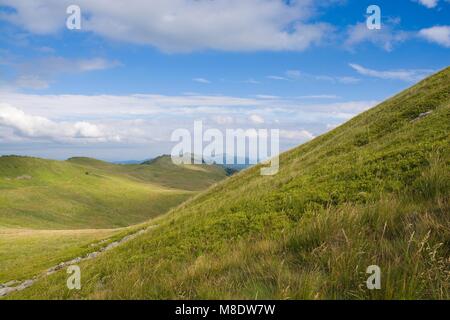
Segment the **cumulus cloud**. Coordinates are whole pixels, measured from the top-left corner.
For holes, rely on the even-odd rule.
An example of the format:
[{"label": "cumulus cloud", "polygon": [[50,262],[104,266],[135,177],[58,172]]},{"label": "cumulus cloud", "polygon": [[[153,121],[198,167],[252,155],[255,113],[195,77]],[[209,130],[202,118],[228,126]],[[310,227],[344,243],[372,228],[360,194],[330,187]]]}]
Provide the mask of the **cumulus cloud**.
[{"label": "cumulus cloud", "polygon": [[11,129],[16,136],[27,138],[48,138],[57,141],[65,141],[75,139],[83,139],[87,141],[106,141],[113,140],[118,141],[120,137],[116,136],[111,137],[105,134],[98,126],[85,121],[75,122],[76,123],[64,122],[55,122],[44,117],[27,114],[21,110],[7,104],[2,103],[0,106],[0,127],[5,127]]},{"label": "cumulus cloud", "polygon": [[[112,2],[108,0],[80,0],[76,3],[81,7],[83,16],[82,31],[92,32],[109,39],[153,46],[168,52],[186,52],[207,49],[234,51],[275,50],[303,50],[322,41],[331,29],[327,24],[310,22],[314,9],[314,1],[310,0],[285,1],[241,0],[190,1],[182,0],[155,0],[151,1],[141,0]],[[65,10],[72,2],[68,0],[0,0],[0,3],[14,8],[15,12],[3,13],[1,17],[31,32],[38,34],[46,34],[57,33],[65,27]]]},{"label": "cumulus cloud", "polygon": [[358,64],[351,63],[350,66],[352,68],[360,74],[366,76],[382,79],[393,80],[398,80],[410,82],[415,82],[421,80],[433,72],[433,70],[427,69],[398,70],[387,70],[381,71],[367,68],[362,66]]},{"label": "cumulus cloud", "polygon": [[428,8],[433,8],[437,6],[438,2],[438,0],[415,0],[424,6]]},{"label": "cumulus cloud", "polygon": [[433,42],[448,48],[450,48],[450,26],[433,26],[435,27],[426,28],[419,31],[419,36],[420,36],[431,42]]}]

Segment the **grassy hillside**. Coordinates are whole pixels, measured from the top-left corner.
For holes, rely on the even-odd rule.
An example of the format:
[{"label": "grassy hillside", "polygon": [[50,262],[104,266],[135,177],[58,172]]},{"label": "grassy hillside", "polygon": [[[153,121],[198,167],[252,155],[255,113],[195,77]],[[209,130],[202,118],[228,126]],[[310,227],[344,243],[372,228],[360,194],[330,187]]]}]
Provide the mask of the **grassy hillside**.
[{"label": "grassy hillside", "polygon": [[122,227],[138,223],[165,212],[188,198],[196,191],[205,189],[226,176],[225,170],[214,166],[203,166],[200,171],[185,166],[179,167],[172,164],[170,158],[165,157],[161,162],[144,165],[118,165],[87,158],[74,158],[67,161],[54,161],[35,158],[9,156],[0,158],[0,226],[12,228],[55,229],[94,228],[109,228]]},{"label": "grassy hillside", "polygon": [[[135,299],[162,298],[244,298],[313,299],[334,298],[357,299],[381,298],[390,299],[428,298],[449,299],[450,269],[450,67],[353,119],[340,127],[281,156],[279,173],[272,177],[260,176],[258,166],[237,174],[154,221],[159,227],[94,260],[82,263],[82,290],[68,291],[66,287],[66,274],[61,272],[44,279],[25,291],[15,294],[10,298],[131,298]],[[366,267],[374,264],[380,266],[382,273],[382,290],[369,291],[366,287]]]}]

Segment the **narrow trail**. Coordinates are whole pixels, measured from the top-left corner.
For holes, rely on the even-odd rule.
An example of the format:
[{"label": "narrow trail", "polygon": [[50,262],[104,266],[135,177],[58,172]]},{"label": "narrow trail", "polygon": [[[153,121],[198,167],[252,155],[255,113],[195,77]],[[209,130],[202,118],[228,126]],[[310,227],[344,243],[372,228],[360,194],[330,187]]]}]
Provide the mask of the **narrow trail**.
[{"label": "narrow trail", "polygon": [[46,271],[29,279],[23,281],[13,280],[3,284],[0,284],[0,297],[4,297],[12,293],[17,291],[21,291],[33,285],[36,281],[40,279],[48,276],[52,274],[65,267],[79,263],[86,260],[90,260],[95,258],[102,253],[110,250],[130,240],[131,240],[157,226],[158,225],[151,225],[132,234],[128,235],[117,241],[115,241],[101,248],[97,251],[92,252],[85,255],[81,257],[77,257],[69,261],[63,262],[46,270]]}]

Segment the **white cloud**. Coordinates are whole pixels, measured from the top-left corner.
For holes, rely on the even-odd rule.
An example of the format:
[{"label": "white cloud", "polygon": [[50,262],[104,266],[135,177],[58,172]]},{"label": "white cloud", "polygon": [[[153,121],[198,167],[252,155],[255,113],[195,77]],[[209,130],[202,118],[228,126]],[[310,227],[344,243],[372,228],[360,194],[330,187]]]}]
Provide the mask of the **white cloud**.
[{"label": "white cloud", "polygon": [[450,48],[450,26],[436,26],[424,29],[423,29],[419,31],[419,36],[423,37],[429,41],[436,43],[445,47]]},{"label": "white cloud", "polygon": [[340,98],[339,96],[335,95],[303,95],[305,96],[301,96],[295,97],[298,99],[336,99]]},{"label": "white cloud", "polygon": [[410,82],[415,82],[421,80],[433,72],[433,70],[425,69],[401,70],[390,70],[380,71],[366,68],[360,65],[351,63],[350,66],[352,68],[360,74],[371,77],[382,79],[394,80],[398,80]]},{"label": "white cloud", "polygon": [[118,140],[119,136],[108,136],[97,126],[85,121],[81,121],[73,123],[67,122],[55,122],[44,117],[27,114],[19,109],[3,103],[0,106],[0,127],[5,127],[13,130],[13,135],[26,138],[48,138],[57,141],[65,141],[75,139],[83,139],[87,141],[91,140],[96,142],[103,141]]},{"label": "white cloud", "polygon": [[281,81],[285,81],[289,80],[288,78],[274,75],[271,75],[267,76],[267,79]]},{"label": "white cloud", "polygon": [[234,120],[233,117],[224,115],[220,115],[216,116],[213,116],[212,118],[217,124],[222,125],[228,125],[233,124]]},{"label": "white cloud", "polygon": [[260,95],[256,95],[255,97],[261,99],[266,99],[271,100],[276,99],[281,97],[273,95],[262,94],[258,94]]},{"label": "white cloud", "polygon": [[[153,46],[168,52],[187,52],[197,50],[210,49],[232,51],[275,50],[302,50],[319,43],[326,37],[331,27],[325,24],[309,22],[314,11],[314,1],[310,0],[285,1],[241,0],[190,1],[182,0],[136,0],[125,3],[103,0],[78,0],[77,5],[81,6],[83,16],[82,31],[91,32],[109,39]],[[65,0],[0,0],[0,3],[14,8],[16,12],[2,14],[2,18],[18,25],[31,32],[38,34],[57,33],[65,27],[65,10],[73,1]]]},{"label": "white cloud", "polygon": [[281,114],[272,118],[278,118],[289,112],[318,112],[328,115],[338,112],[343,112],[356,114],[374,105],[377,101],[352,101],[323,104],[305,104],[296,99],[292,99],[275,96],[264,95],[253,98],[246,98],[233,96],[207,95],[172,96],[151,94],[117,95],[47,95],[25,94],[10,92],[3,92],[0,96],[0,103],[5,103],[15,106],[28,113],[55,119],[91,119],[95,120],[114,119],[121,119],[168,116],[184,117],[193,115],[197,117],[204,115],[221,115],[230,116],[237,115],[268,114],[280,112]]},{"label": "white cloud", "polygon": [[35,75],[21,75],[14,82],[15,86],[22,88],[26,88],[39,90],[46,89],[49,87],[49,82],[46,80],[40,78],[39,76]]},{"label": "white cloud", "polygon": [[318,81],[325,81],[334,83],[347,84],[353,84],[357,83],[361,80],[355,77],[347,76],[339,76],[321,75],[311,74],[297,70],[288,70],[284,72],[284,76],[272,75],[266,77],[271,80],[288,81],[296,81],[305,80],[309,81],[313,80]]},{"label": "white cloud", "polygon": [[103,58],[97,57],[89,59],[72,59],[56,56],[47,57],[35,60],[29,60],[24,63],[20,63],[16,64],[19,70],[23,73],[27,72],[32,73],[40,73],[50,75],[50,74],[67,73],[76,73],[89,72],[113,68],[121,64],[117,61],[110,61]]},{"label": "white cloud", "polygon": [[265,119],[261,116],[256,114],[252,114],[251,116],[250,114],[249,120],[254,124],[263,124],[265,123]]},{"label": "white cloud", "polygon": [[367,28],[366,23],[359,23],[355,25],[349,26],[347,29],[347,37],[344,43],[344,47],[352,51],[354,47],[360,44],[365,42],[369,42],[373,44],[382,48],[387,51],[392,51],[395,44],[402,42],[406,40],[411,36],[408,32],[396,30],[395,25],[399,23],[397,20],[392,20],[383,24],[382,28],[379,30],[371,30]]},{"label": "white cloud", "polygon": [[45,58],[33,59],[29,59],[25,61],[17,61],[17,59],[13,57],[9,57],[4,59],[3,63],[8,66],[12,66],[15,70],[17,74],[16,78],[10,81],[15,87],[37,89],[47,89],[55,76],[62,74],[72,74],[97,71],[113,68],[119,66],[120,62],[114,60],[112,61],[103,58],[97,57],[89,59],[72,59],[56,56],[50,56]]},{"label": "white cloud", "polygon": [[208,95],[171,96],[152,94],[114,95],[44,95],[12,93],[3,92],[0,97],[0,102],[4,102],[19,107],[27,112],[35,113],[45,117],[60,118],[70,117],[85,118],[99,118],[108,117],[117,118],[160,115],[188,115],[198,112],[211,112],[215,110],[223,110],[223,114],[230,111],[226,109],[234,108],[240,110],[239,108],[257,107],[269,104],[269,102],[262,99],[215,95],[207,96]]},{"label": "white cloud", "polygon": [[120,63],[116,61],[109,61],[105,59],[101,58],[94,58],[92,59],[85,59],[77,60],[70,62],[71,66],[70,70],[76,69],[74,71],[87,72],[101,70],[109,69],[117,66],[121,64]]},{"label": "white cloud", "polygon": [[438,0],[417,0],[419,3],[428,8],[433,8],[437,6],[438,2]]},{"label": "white cloud", "polygon": [[287,77],[295,79],[300,77],[303,74],[298,70],[289,70],[284,73],[288,76]]},{"label": "white cloud", "polygon": [[336,77],[337,81],[343,84],[354,84],[360,82],[360,79],[353,77],[348,76],[344,76],[342,77]]},{"label": "white cloud", "polygon": [[208,80],[204,78],[193,78],[195,79],[191,79],[195,82],[196,82],[204,84],[208,84],[212,83]]}]

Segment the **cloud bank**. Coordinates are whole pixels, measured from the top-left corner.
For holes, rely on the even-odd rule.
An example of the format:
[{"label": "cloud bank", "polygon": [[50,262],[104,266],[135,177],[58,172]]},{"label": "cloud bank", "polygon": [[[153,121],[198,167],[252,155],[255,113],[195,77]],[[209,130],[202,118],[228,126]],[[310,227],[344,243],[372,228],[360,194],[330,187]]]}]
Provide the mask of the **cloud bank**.
[{"label": "cloud bank", "polygon": [[[213,1],[157,0],[112,1],[108,0],[79,0],[76,4],[80,6],[83,16],[82,31],[92,32],[109,39],[153,46],[167,52],[186,52],[207,49],[234,51],[275,50],[303,50],[322,41],[330,29],[329,25],[322,23],[313,23],[309,21],[314,11],[314,0],[281,1],[247,0],[217,0]],[[14,8],[16,12],[2,13],[1,18],[17,25],[35,34],[54,34],[65,28],[65,9],[74,1],[62,0],[0,0],[0,4]]]},{"label": "cloud bank", "polygon": [[12,129],[12,135],[16,137],[27,138],[38,138],[47,139],[55,141],[68,141],[78,139],[94,142],[120,141],[119,136],[109,136],[98,126],[85,121],[81,121],[72,123],[68,122],[58,122],[52,121],[44,117],[27,114],[19,109],[3,103],[0,106],[0,127]]},{"label": "cloud bank", "polygon": [[122,96],[102,95],[94,96],[72,95],[34,95],[15,93],[3,93],[0,102],[0,143],[17,143],[17,141],[73,143],[97,145],[105,143],[119,145],[164,143],[169,150],[171,132],[178,128],[191,129],[194,120],[202,120],[206,126],[220,129],[257,128],[280,129],[281,138],[297,144],[308,140],[317,134],[327,130],[326,123],[339,124],[374,105],[376,101],[361,101],[338,103],[308,104],[299,99],[285,99],[277,97],[268,98],[247,98],[228,96],[191,96],[136,95]]}]

